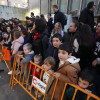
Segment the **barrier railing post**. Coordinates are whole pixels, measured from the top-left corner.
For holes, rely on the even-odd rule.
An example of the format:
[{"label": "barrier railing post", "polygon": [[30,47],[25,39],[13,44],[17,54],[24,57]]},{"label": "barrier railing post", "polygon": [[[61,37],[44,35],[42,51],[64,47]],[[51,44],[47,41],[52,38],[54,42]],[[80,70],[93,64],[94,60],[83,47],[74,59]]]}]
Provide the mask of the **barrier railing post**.
[{"label": "barrier railing post", "polygon": [[56,84],[55,82],[54,90],[52,94],[51,100],[53,99],[56,88],[58,81],[58,79],[56,79]]}]

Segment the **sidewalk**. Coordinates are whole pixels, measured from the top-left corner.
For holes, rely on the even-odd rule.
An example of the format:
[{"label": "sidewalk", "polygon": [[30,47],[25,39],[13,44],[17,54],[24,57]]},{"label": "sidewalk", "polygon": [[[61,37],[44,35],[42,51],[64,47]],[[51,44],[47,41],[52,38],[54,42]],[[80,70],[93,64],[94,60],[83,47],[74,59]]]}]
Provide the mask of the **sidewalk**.
[{"label": "sidewalk", "polygon": [[4,62],[0,62],[0,69],[4,69],[4,71],[2,72],[0,72],[0,100],[33,100],[19,85],[14,86],[13,90],[12,91],[9,85],[10,79],[10,75],[6,74],[8,73],[8,68],[7,70],[6,66]]}]

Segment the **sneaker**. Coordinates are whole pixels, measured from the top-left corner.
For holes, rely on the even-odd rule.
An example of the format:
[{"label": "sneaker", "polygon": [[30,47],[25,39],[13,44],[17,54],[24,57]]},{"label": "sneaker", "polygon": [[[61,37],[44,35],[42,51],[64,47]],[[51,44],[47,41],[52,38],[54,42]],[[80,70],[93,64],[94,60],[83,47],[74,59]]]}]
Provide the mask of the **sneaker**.
[{"label": "sneaker", "polygon": [[11,75],[12,73],[12,69],[9,73],[8,71],[8,75]]},{"label": "sneaker", "polygon": [[[12,71],[8,72],[8,75],[11,75],[12,73]],[[16,76],[17,74],[17,69],[15,72]],[[20,74],[20,71],[18,71],[18,74]]]}]

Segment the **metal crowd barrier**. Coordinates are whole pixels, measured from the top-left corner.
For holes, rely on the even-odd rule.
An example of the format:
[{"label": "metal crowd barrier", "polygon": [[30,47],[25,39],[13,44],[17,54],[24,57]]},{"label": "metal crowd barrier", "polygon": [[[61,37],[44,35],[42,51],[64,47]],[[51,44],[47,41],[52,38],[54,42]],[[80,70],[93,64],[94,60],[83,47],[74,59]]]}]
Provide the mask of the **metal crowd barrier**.
[{"label": "metal crowd barrier", "polygon": [[[35,100],[37,100],[38,95],[39,91],[43,96],[43,100],[45,100],[46,95],[47,91],[47,89],[49,82],[50,76],[49,74],[49,78],[47,84],[45,84],[42,80],[43,71],[44,72],[48,72],[40,66],[37,65],[32,62],[30,62],[30,66],[27,77],[27,80],[25,81],[26,72],[27,68],[27,64],[25,64],[25,69],[23,69],[23,65],[21,63],[21,59],[25,59],[24,58],[18,55],[15,55],[13,66],[13,71],[11,76],[10,85],[12,90],[14,86],[14,85],[19,84],[31,97]],[[95,95],[91,93],[87,93],[84,89],[82,89],[79,87],[75,85],[67,83],[65,83],[64,89],[62,93],[62,95],[60,100],[63,100],[64,98],[66,87],[69,85],[75,88],[75,90],[72,100],[75,100],[75,97],[77,93],[77,91],[80,91],[86,94],[87,96],[87,100],[89,100],[91,97],[95,99],[96,100],[100,100],[100,98]],[[36,68],[38,68],[42,69],[41,70],[40,78],[38,78],[34,76],[35,74],[35,69],[34,71],[34,75],[32,77],[32,81],[30,90],[28,90],[29,80],[31,73],[30,75],[31,70],[31,66],[34,65],[36,70]],[[53,100],[55,91],[56,89],[56,87],[58,80],[57,78],[56,80],[54,89],[52,93],[51,100]],[[34,92],[32,88],[34,88],[36,90],[36,94],[34,94]],[[15,70],[17,70],[17,74],[16,72]],[[20,74],[19,72],[20,69]]]}]

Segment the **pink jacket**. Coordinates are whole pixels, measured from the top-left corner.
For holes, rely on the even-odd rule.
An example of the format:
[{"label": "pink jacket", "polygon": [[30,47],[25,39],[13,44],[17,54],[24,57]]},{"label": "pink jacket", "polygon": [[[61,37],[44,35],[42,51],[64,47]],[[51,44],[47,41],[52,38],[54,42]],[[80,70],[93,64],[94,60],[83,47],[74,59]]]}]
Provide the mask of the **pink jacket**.
[{"label": "pink jacket", "polygon": [[13,54],[18,54],[19,47],[24,43],[24,39],[21,35],[20,37],[12,42],[12,46],[11,47],[13,51],[12,54],[15,55]]}]

